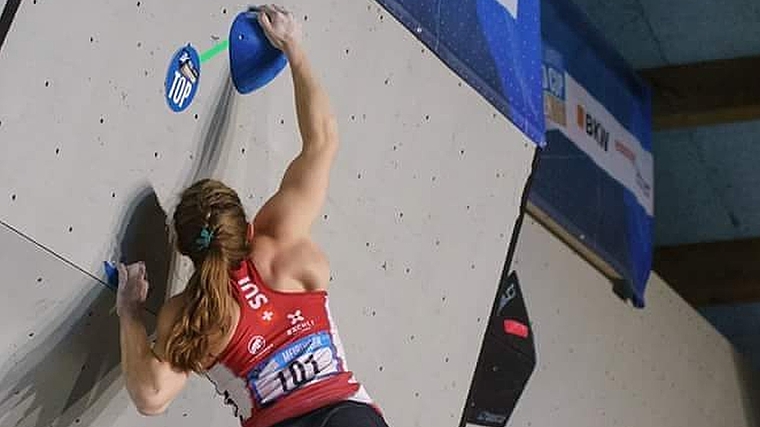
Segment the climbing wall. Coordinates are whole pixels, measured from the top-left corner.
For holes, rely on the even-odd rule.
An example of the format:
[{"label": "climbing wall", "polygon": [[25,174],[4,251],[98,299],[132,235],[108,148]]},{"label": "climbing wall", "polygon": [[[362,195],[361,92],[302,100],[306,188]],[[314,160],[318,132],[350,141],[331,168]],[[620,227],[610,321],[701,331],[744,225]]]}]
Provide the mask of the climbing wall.
[{"label": "climbing wall", "polygon": [[[129,403],[118,368],[117,323],[110,309],[112,297],[99,282],[101,261],[115,258],[146,259],[153,288],[151,307],[156,307],[165,294],[182,286],[187,264],[172,264],[165,226],[180,191],[199,177],[214,176],[237,188],[251,217],[276,188],[286,165],[299,148],[289,76],[285,73],[267,87],[248,96],[238,96],[230,86],[225,54],[203,63],[199,90],[192,105],[181,114],[171,112],[163,98],[165,72],[171,55],[188,41],[202,52],[226,37],[231,20],[246,4],[191,0],[178,4],[154,1],[57,2],[33,0],[22,2],[0,52],[0,218],[0,265],[10,273],[0,307],[5,326],[0,343],[0,426],[36,426],[237,425],[206,382],[197,377],[162,417],[143,420]],[[531,142],[386,13],[372,1],[291,2],[285,2],[304,24],[306,48],[334,104],[342,139],[327,204],[314,235],[332,260],[332,305],[352,367],[395,426],[454,425],[458,423],[515,219],[533,153]]]},{"label": "climbing wall", "polygon": [[663,427],[756,426],[760,419],[760,408],[757,403],[757,374],[716,330],[654,273],[649,280],[646,310],[636,309],[621,302],[613,293],[609,281],[574,252],[533,220],[527,219],[520,234],[513,265],[517,273],[533,324],[538,354],[536,369],[507,426],[658,426]]}]

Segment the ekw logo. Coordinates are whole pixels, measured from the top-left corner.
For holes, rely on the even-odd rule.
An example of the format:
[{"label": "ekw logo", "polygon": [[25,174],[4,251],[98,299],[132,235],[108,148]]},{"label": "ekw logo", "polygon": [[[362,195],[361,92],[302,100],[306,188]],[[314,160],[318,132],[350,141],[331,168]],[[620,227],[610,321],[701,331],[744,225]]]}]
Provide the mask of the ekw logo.
[{"label": "ekw logo", "polygon": [[602,125],[600,121],[595,118],[580,105],[577,105],[577,125],[589,136],[593,138],[604,151],[608,151],[610,135],[609,131]]}]

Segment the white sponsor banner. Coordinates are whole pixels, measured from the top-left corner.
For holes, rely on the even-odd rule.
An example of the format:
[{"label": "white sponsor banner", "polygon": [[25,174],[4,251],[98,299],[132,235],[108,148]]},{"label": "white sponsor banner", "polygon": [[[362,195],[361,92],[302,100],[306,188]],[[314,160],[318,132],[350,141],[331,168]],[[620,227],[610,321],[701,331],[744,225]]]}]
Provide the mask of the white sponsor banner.
[{"label": "white sponsor banner", "polygon": [[616,120],[612,114],[577,82],[569,74],[565,73],[565,100],[566,124],[548,123],[548,128],[559,130],[592,159],[596,164],[633,193],[648,215],[653,216],[653,161],[652,154],[644,149],[636,138]]}]

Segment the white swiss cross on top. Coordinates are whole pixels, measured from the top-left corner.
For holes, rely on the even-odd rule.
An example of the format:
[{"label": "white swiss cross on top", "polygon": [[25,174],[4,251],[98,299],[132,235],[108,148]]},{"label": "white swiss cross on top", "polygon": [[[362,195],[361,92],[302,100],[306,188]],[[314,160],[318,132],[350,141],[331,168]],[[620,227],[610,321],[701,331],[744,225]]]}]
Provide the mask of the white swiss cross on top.
[{"label": "white swiss cross on top", "polygon": [[274,313],[271,311],[266,310],[262,315],[262,318],[264,321],[271,322],[273,318]]}]

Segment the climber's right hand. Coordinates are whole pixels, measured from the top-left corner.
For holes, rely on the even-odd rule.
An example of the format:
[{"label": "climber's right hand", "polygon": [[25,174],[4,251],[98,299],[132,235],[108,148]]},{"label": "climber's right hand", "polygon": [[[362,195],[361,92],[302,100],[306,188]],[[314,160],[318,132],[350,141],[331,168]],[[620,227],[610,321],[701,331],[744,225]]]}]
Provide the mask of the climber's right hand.
[{"label": "climber's right hand", "polygon": [[276,5],[265,5],[258,8],[258,16],[259,22],[266,36],[272,45],[286,53],[288,53],[300,43],[301,35],[301,26],[292,13],[280,6]]}]

